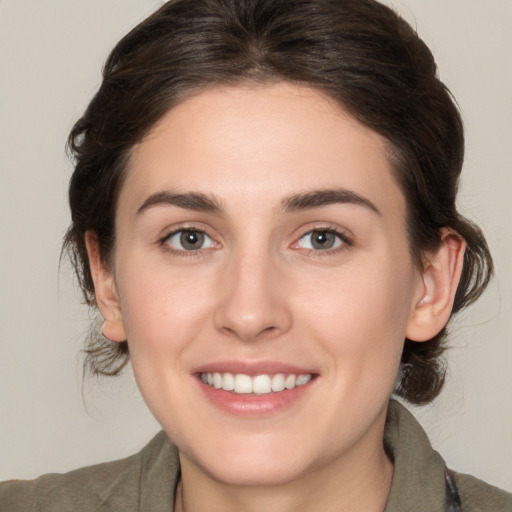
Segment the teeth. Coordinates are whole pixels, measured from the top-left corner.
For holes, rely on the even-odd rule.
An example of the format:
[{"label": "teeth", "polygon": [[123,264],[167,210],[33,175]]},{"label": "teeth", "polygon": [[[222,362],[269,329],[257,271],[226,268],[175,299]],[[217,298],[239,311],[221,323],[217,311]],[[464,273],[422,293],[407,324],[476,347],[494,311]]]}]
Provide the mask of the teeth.
[{"label": "teeth", "polygon": [[277,374],[272,377],[272,381],[271,388],[272,386],[272,391],[277,392],[281,391],[285,389],[285,376],[282,374]]},{"label": "teeth", "polygon": [[234,378],[234,389],[235,393],[243,394],[247,394],[252,393],[252,381],[251,377],[243,374],[237,374]]},{"label": "teeth", "polygon": [[268,375],[260,375],[255,377],[252,381],[252,389],[255,394],[267,394],[272,391],[271,386],[271,377]]},{"label": "teeth", "polygon": [[235,380],[233,375],[231,374],[227,374],[227,373],[223,375],[222,389],[226,390],[227,391],[231,391],[235,389]]},{"label": "teeth", "polygon": [[301,375],[299,375],[297,376],[295,385],[297,386],[301,386],[307,384],[311,378],[311,375],[305,374]]},{"label": "teeth", "polygon": [[222,375],[219,373],[214,373],[213,376],[213,387],[217,389],[223,388],[222,387],[222,380],[223,382]]},{"label": "teeth", "polygon": [[211,386],[217,389],[221,389],[239,394],[268,394],[272,392],[279,392],[285,390],[290,390],[308,383],[312,379],[312,374],[277,374],[273,375],[265,374],[258,375],[254,377],[244,374],[237,374],[213,372],[214,373],[201,373],[200,376],[202,382]]},{"label": "teeth", "polygon": [[292,389],[295,387],[296,383],[296,376],[292,374],[291,374],[287,376],[285,380],[285,385],[286,389]]}]

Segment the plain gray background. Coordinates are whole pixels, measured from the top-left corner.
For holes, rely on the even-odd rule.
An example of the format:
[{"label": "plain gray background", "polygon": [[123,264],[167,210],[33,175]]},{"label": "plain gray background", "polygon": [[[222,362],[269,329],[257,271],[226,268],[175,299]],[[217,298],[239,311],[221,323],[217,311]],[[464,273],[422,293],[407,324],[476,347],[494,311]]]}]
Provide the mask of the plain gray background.
[{"label": "plain gray background", "polygon": [[[125,377],[99,382],[91,378],[82,385],[80,348],[89,320],[66,263],[58,267],[61,240],[68,223],[66,190],[71,168],[63,150],[67,134],[99,84],[101,67],[110,49],[123,34],[163,2],[151,0],[0,0],[0,443],[0,478],[31,478],[45,472],[58,472],[131,454],[144,445],[159,428],[143,404],[129,371]],[[512,0],[396,0],[392,3],[413,24],[435,53],[443,79],[455,95],[461,107],[467,130],[467,156],[460,200],[461,210],[483,227],[495,258],[497,277],[480,302],[460,317],[451,344],[447,387],[440,399],[416,413],[430,434],[432,442],[454,469],[472,474],[512,491],[512,267],[509,263],[512,246],[511,220],[512,72]]]}]

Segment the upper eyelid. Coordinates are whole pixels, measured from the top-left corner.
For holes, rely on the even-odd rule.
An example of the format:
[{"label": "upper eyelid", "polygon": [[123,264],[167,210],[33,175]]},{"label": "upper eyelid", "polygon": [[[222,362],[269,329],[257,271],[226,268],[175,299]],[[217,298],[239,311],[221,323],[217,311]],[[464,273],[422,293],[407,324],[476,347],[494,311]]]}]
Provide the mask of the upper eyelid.
[{"label": "upper eyelid", "polygon": [[343,243],[352,243],[351,239],[345,234],[344,233],[339,231],[340,230],[326,229],[313,229],[307,231],[301,236],[298,238],[296,243],[306,236],[316,232],[320,232],[321,233],[323,232],[332,234],[339,237]]},{"label": "upper eyelid", "polygon": [[353,241],[354,237],[353,233],[349,229],[338,226],[333,225],[329,223],[325,223],[327,224],[313,225],[309,226],[305,228],[298,230],[298,233],[294,237],[297,241],[304,236],[313,232],[321,231],[329,232],[338,235],[343,239],[349,241]]},{"label": "upper eyelid", "polygon": [[336,234],[342,237],[348,237],[344,231],[339,229],[340,228],[322,227],[318,227],[310,229],[309,229],[302,234],[302,236],[315,232],[327,232],[331,233]]},{"label": "upper eyelid", "polygon": [[203,233],[214,240],[216,239],[211,233],[211,229],[203,226],[200,226],[194,223],[184,223],[163,229],[158,237],[159,241],[164,241],[170,237],[180,232],[185,231],[199,232]]}]

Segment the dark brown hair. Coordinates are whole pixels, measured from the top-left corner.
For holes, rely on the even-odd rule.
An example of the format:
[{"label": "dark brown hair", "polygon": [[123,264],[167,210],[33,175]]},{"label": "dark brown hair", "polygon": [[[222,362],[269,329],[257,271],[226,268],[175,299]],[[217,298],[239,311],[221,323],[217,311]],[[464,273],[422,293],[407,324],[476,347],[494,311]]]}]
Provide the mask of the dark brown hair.
[{"label": "dark brown hair", "polygon": [[[462,278],[455,297],[454,313],[476,300],[485,288],[492,273],[492,262],[484,237],[478,228],[458,214],[455,203],[464,150],[463,128],[459,112],[448,90],[439,79],[432,54],[413,29],[391,9],[373,0],[172,0],[136,27],[117,44],[105,64],[101,87],[69,135],[69,147],[76,164],[69,191],[72,222],[64,242],[76,271],[86,302],[95,306],[94,290],[84,239],[85,230],[94,230],[98,237],[102,258],[108,263],[115,241],[116,202],[129,161],[130,151],[177,101],[207,86],[245,82],[263,83],[283,80],[316,88],[333,98],[358,120],[385,137],[390,143],[390,156],[397,179],[407,200],[408,232],[412,254],[421,266],[425,254],[439,246],[441,228],[450,227],[467,242]],[[440,392],[444,379],[444,367],[441,357],[445,347],[446,328],[426,343],[405,342],[397,394],[415,404],[428,403]],[[93,373],[111,375],[117,374],[129,359],[127,343],[110,343],[97,335],[88,340],[86,365]]]}]

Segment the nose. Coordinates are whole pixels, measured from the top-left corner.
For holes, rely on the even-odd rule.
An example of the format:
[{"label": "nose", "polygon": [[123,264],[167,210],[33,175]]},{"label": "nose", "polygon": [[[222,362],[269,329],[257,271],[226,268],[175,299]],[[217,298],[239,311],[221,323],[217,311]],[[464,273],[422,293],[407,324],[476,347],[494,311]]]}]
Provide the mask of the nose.
[{"label": "nose", "polygon": [[228,264],[222,276],[214,319],[216,328],[223,333],[245,342],[252,342],[264,339],[272,339],[287,331],[291,327],[292,319],[285,283],[286,279],[282,270],[269,256],[262,253],[236,257]]}]

